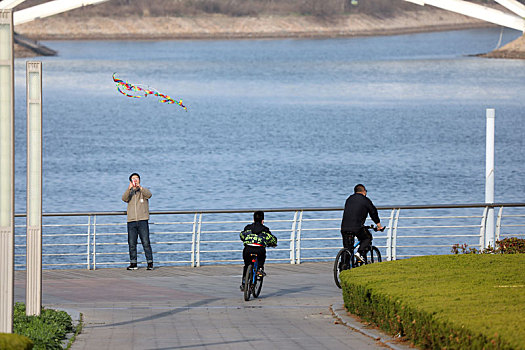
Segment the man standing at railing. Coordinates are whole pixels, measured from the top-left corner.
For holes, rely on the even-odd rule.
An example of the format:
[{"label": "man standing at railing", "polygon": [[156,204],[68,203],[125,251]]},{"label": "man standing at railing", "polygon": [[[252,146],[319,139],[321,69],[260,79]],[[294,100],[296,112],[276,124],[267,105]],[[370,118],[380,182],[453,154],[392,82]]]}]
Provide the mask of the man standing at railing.
[{"label": "man standing at railing", "polygon": [[364,257],[369,249],[372,241],[372,237],[370,233],[364,226],[367,216],[370,215],[371,219],[377,226],[378,231],[383,229],[383,228],[380,222],[377,209],[369,198],[366,197],[367,191],[364,185],[359,184],[354,187],[354,193],[346,200],[341,227],[341,232],[343,240],[343,246],[348,249],[353,250],[354,248],[350,243],[350,236],[355,236],[360,240],[360,245],[355,256],[359,259],[364,262]]},{"label": "man standing at railing", "polygon": [[147,261],[147,270],[153,270],[153,258],[149,235],[149,199],[152,195],[149,189],[140,185],[140,175],[136,173],[132,173],[129,178],[130,182],[128,188],[122,196],[122,200],[127,203],[127,222],[128,240],[130,260],[130,264],[126,270],[137,270],[137,242],[139,235],[144,250]]}]

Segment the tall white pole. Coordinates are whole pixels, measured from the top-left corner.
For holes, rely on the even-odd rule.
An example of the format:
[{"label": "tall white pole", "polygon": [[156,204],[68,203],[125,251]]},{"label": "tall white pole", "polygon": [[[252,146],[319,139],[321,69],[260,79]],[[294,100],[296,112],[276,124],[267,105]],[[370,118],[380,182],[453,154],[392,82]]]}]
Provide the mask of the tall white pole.
[{"label": "tall white pole", "polygon": [[13,34],[13,15],[11,10],[0,10],[0,333],[13,333],[14,280],[14,77]]},{"label": "tall white pole", "polygon": [[42,281],[42,62],[26,62],[27,111],[27,200],[26,235],[26,314],[38,316],[41,311]]},{"label": "tall white pole", "polygon": [[[495,139],[495,109],[487,109],[486,112],[486,172],[485,195],[485,203],[494,203],[494,153],[495,145],[494,147]],[[489,246],[494,247],[494,208],[489,208],[487,215],[485,235],[485,249]]]}]

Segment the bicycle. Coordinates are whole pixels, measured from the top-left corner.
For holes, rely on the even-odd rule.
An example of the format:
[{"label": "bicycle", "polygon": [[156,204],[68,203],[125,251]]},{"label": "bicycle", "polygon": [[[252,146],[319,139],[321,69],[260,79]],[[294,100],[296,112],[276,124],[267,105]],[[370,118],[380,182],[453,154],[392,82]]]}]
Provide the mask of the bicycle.
[{"label": "bicycle", "polygon": [[[355,249],[359,246],[361,242],[359,241],[355,244],[355,236],[351,235],[350,238],[350,243],[353,247],[353,249],[343,248],[339,251],[335,259],[334,264],[333,270],[335,283],[339,289],[341,287],[340,283],[339,274],[344,270],[345,270],[361,266],[366,264],[370,264],[382,261],[380,252],[378,248],[372,245],[369,250],[364,257],[364,262],[357,259],[355,255]],[[372,229],[375,231],[379,231],[377,226],[371,225],[369,226],[364,226],[365,229]],[[383,232],[385,228],[384,226],[380,231]]]},{"label": "bicycle", "polygon": [[252,263],[248,267],[246,272],[244,288],[243,292],[245,301],[250,301],[250,293],[256,299],[260,294],[262,287],[264,275],[258,271],[258,261],[257,254],[251,254],[252,258]]}]

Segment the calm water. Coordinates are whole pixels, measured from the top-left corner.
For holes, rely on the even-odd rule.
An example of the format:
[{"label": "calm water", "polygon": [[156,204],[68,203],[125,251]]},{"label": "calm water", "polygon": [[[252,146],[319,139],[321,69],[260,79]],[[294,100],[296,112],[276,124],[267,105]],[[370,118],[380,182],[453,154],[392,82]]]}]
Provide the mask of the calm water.
[{"label": "calm water", "polygon": [[[316,40],[153,41],[55,41],[43,43],[59,51],[59,57],[37,58],[43,61],[44,117],[44,212],[125,210],[121,197],[131,172],[140,172],[143,184],[153,191],[151,210],[203,208],[279,207],[298,206],[341,206],[357,182],[365,183],[376,205],[483,202],[485,169],[485,108],[496,108],[496,202],[525,201],[525,61],[485,59],[467,56],[492,50],[498,42],[500,29],[471,30],[383,37]],[[16,59],[16,212],[25,212],[25,114],[25,59]],[[175,98],[181,98],[188,107],[188,113],[177,106],[158,103],[155,98],[129,99],[118,93],[111,77],[114,72],[122,79],[151,86]],[[504,42],[512,40],[521,33],[505,29]]]}]

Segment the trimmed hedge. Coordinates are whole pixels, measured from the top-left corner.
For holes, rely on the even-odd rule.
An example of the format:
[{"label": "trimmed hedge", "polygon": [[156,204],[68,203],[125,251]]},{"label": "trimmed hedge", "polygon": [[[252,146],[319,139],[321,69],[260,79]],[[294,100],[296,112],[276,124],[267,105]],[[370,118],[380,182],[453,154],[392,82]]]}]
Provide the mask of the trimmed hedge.
[{"label": "trimmed hedge", "polygon": [[377,326],[390,334],[400,336],[425,349],[525,349],[525,268],[525,254],[506,255],[500,254],[468,254],[464,255],[427,256],[368,265],[343,272],[341,276],[344,302],[348,311]]},{"label": "trimmed hedge", "polygon": [[0,349],[5,350],[28,350],[33,349],[33,342],[28,338],[24,336],[18,334],[14,334],[0,333]]}]

